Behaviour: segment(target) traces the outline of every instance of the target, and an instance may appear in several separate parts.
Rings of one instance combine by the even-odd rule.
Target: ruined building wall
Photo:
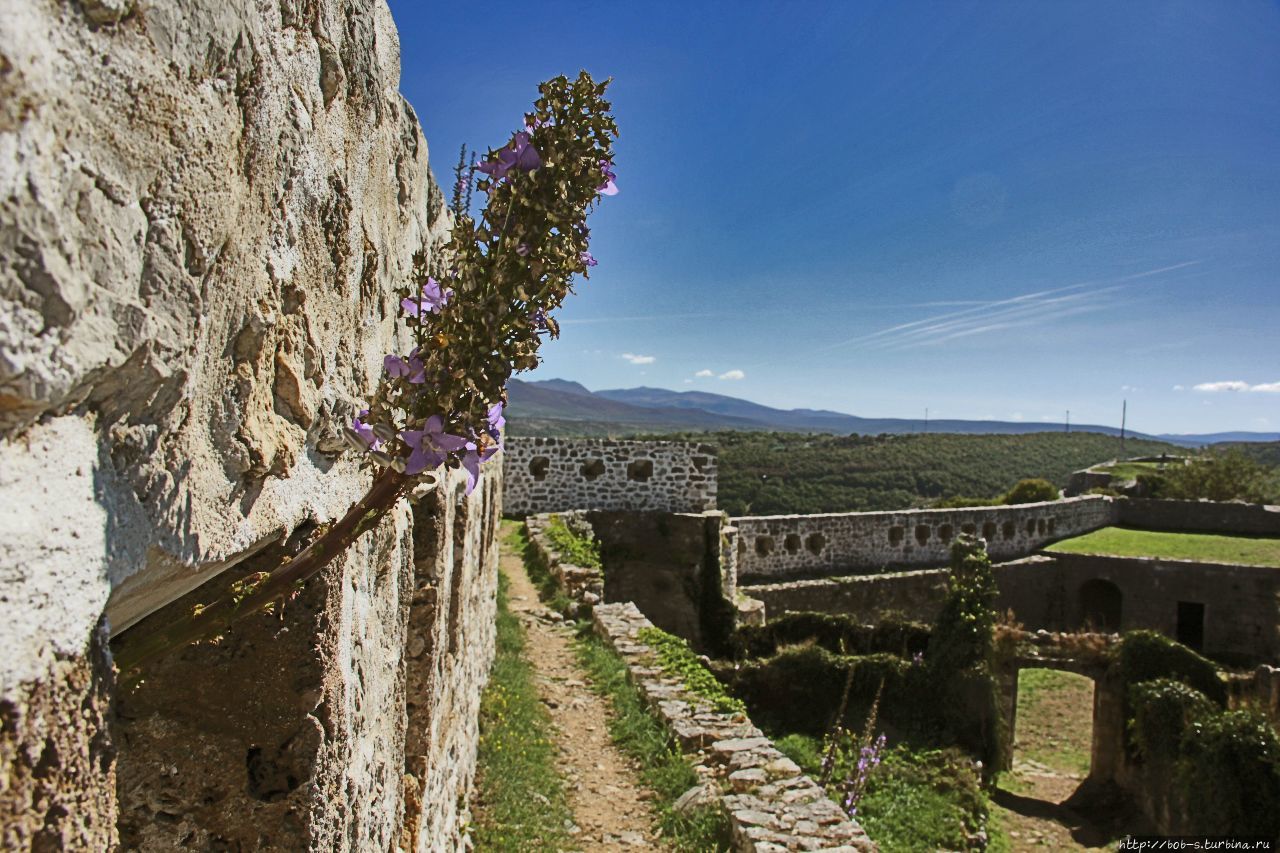
[[[1115,512],[1113,499],[1101,496],[1087,496],[1057,501],[1006,506],[834,514],[759,516],[730,519],[738,531],[738,578],[775,583],[796,577],[877,571],[883,568],[946,565],[952,541],[962,532],[984,537],[993,560],[1006,560],[1024,556],[1050,542],[1080,534],[1114,523]]]
[[[379,846],[406,831],[405,765],[419,760],[419,839],[461,823],[455,805],[469,781],[475,703],[491,649],[493,523],[501,496],[480,490],[465,502],[464,544],[451,534],[417,550],[423,510],[398,509],[285,612],[164,661],[149,689],[119,703],[138,712],[114,728],[107,632],[127,643],[129,626],[199,599],[202,585],[297,547],[312,527],[335,518],[361,495],[369,479],[342,450],[338,430],[378,379],[382,356],[410,345],[396,325],[394,286],[406,278],[415,250],[447,240],[448,218],[415,114],[398,93],[400,44],[385,0],[174,0],[32,0],[0,3],[0,504],[0,750],[2,847],[107,848],[121,826],[154,847],[176,845],[163,827],[216,834],[206,797],[238,786],[248,825],[293,833],[288,848]],[[436,728],[428,744],[404,745],[406,720],[415,713]],[[195,796],[203,767],[216,766],[207,795]],[[173,760],[165,768],[137,750],[153,746]],[[431,768],[453,761],[447,779]],[[192,732],[185,746],[168,731]]]
[[[528,437],[507,439],[504,464],[505,495],[504,513],[513,516],[580,509],[599,510],[635,510],[676,512],[700,512],[716,508],[716,458],[713,446],[690,443]]]

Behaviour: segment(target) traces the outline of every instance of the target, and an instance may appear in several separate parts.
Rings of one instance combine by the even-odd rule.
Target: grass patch
[[[1017,740],[1016,751],[1023,756],[1057,771],[1084,777],[1090,769],[1093,697],[1093,684],[1089,678],[1074,673],[1034,668],[1020,670],[1018,679]]]
[[[563,849],[570,844],[565,822],[571,819],[562,778],[556,773],[557,759],[552,724],[537,694],[531,663],[524,657],[525,639],[524,629],[508,607],[508,580],[500,574],[497,600],[496,653],[490,680],[481,700],[478,758],[475,839],[478,850],[514,851]]]
[[[615,713],[609,724],[611,737],[620,748],[639,763],[641,781],[657,795],[656,806],[663,837],[676,851],[726,851],[730,849],[730,830],[726,815],[719,806],[705,806],[685,814],[674,813],[672,805],[678,797],[700,783],[697,775],[673,745],[667,733],[651,714],[627,677],[625,664],[600,638],[584,633],[576,642],[576,650],[580,664],[590,675],[592,689],[610,699]]]
[[[684,640],[655,627],[642,628],[638,634],[639,641],[647,645],[655,651],[660,667],[669,674],[682,680],[691,692],[711,702],[715,710],[724,713],[747,713],[743,702],[727,693],[724,686],[707,668]]]
[[[1082,536],[1059,542],[1045,549],[1052,552],[1137,557],[1147,557],[1280,567],[1280,538],[1134,530],[1117,527],[1107,527]]]
[[[600,569],[602,565],[598,543],[592,539],[573,532],[559,515],[553,514],[549,516],[545,531],[548,538],[565,562],[582,567]]]
[[[1134,480],[1139,474],[1158,474],[1164,467],[1158,463],[1130,462],[1121,462],[1114,465],[1097,467],[1092,470],[1108,473],[1118,481]],[[1180,460],[1175,464],[1183,464]]]

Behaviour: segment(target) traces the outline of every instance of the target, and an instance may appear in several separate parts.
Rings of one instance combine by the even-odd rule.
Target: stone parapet
[[[514,437],[506,439],[504,465],[506,495],[503,510],[507,516],[574,510],[638,510],[674,512],[702,512],[716,508],[716,459],[714,447],[697,443],[527,437]]]
[[[632,603],[598,605],[593,612],[593,629],[623,660],[633,684],[724,807],[731,825],[735,851],[839,850],[870,851],[878,849],[857,823],[849,819],[817,783],[801,772],[745,715],[719,712],[658,665],[655,652],[640,639],[640,631],[653,626]]]

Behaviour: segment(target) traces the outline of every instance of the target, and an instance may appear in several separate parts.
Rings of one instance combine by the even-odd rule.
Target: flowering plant
[[[400,497],[419,484],[436,482],[432,471],[443,465],[466,470],[468,493],[479,481],[481,464],[501,449],[506,383],[513,371],[536,368],[542,337],[559,335],[553,313],[572,290],[572,279],[597,264],[588,249],[587,215],[600,196],[616,194],[612,142],[618,131],[604,96],[608,81],[597,83],[584,71],[574,80],[561,76],[544,83],[525,124],[502,148],[490,151],[471,169],[460,170],[454,196],[452,238],[441,258],[417,253],[409,282],[397,290],[398,314],[413,336],[409,352],[387,354],[379,387],[344,432],[350,445],[380,470],[364,497],[302,550],[275,569],[238,580],[230,593],[211,603],[198,605],[188,617],[132,640],[116,658],[122,672],[170,648],[218,634],[232,621],[285,599],[377,523]],[[473,218],[469,203],[473,187],[486,197],[482,211]]]

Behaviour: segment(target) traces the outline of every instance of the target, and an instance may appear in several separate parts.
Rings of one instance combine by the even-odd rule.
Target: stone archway
[[[1119,588],[1111,581],[1100,578],[1094,578],[1081,585],[1078,594],[1079,627],[1110,633],[1119,631],[1122,623],[1123,596]]]

